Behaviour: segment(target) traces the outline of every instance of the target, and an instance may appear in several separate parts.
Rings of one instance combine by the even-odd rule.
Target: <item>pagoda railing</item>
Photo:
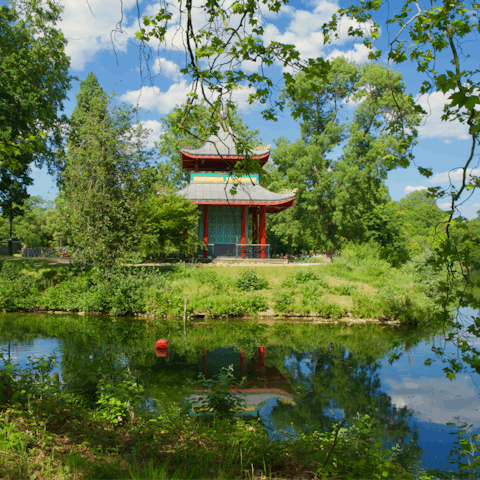
[[[261,258],[270,259],[270,244],[235,244],[235,257],[244,259],[253,258]]]

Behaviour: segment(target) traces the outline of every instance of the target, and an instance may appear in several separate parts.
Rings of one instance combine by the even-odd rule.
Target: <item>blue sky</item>
[[[147,63],[140,64],[138,44],[134,35],[139,29],[136,0],[123,0],[123,19],[120,31],[112,34],[122,17],[121,0],[60,0],[65,9],[60,27],[68,39],[67,54],[71,56],[71,73],[81,80],[85,79],[89,72],[94,72],[105,91],[115,90],[121,100],[131,104],[139,104],[144,114],[140,122],[152,130],[149,141],[153,143],[163,129],[159,118],[170,113],[175,105],[183,103],[189,90],[189,81],[178,72],[183,66],[184,57],[181,37],[172,30],[166,34],[172,48],[168,49],[152,44],[154,52],[148,65],[154,79],[145,78]],[[413,65],[407,62],[399,68],[407,85],[407,89],[430,114],[419,129],[419,142],[414,151],[416,165],[390,172],[387,183],[392,199],[398,200],[415,189],[439,185],[448,186],[450,170],[464,164],[470,147],[466,128],[455,122],[441,122],[441,117],[445,98],[440,94],[418,97],[418,89],[423,78],[417,73]],[[363,45],[353,44],[346,34],[349,24],[342,24],[340,39],[330,46],[324,46],[321,26],[345,2],[337,0],[313,0],[309,1],[293,1],[278,14],[267,14],[263,20],[266,40],[294,43],[303,58],[316,57],[333,58],[340,55],[360,63],[366,62],[368,53]],[[251,129],[259,128],[261,137],[265,144],[273,144],[276,137],[284,136],[293,141],[299,136],[299,126],[286,111],[279,118],[278,122],[265,121],[261,115],[259,106],[248,106],[245,102],[248,89],[239,90],[236,97],[245,122]],[[43,170],[33,170],[34,185],[28,190],[30,194],[52,199],[57,195],[54,179]],[[462,215],[473,219],[480,208],[480,194],[476,191],[461,207]],[[65,114],[71,114],[79,88],[79,82],[75,81],[65,106]],[[158,6],[147,1],[138,1],[141,16],[155,14]],[[393,33],[383,24],[378,46],[383,49]],[[416,166],[431,167],[435,175],[428,180],[418,173]],[[278,81],[282,71],[280,66],[272,66],[269,72]],[[461,170],[450,173],[453,183],[460,178]],[[379,12],[377,20],[381,23],[386,12]],[[448,65],[440,57],[439,63],[442,68]],[[447,208],[443,199],[438,202],[441,207]],[[255,65],[249,65],[250,72],[256,69]],[[480,174],[480,168],[472,173]],[[467,48],[474,49],[472,42]]]

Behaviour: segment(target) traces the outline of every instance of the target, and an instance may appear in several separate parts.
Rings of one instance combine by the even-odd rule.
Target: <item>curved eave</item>
[[[191,200],[192,203],[201,206],[267,206],[267,213],[277,213],[292,207],[295,200],[295,196],[291,197],[291,198],[282,200],[274,201],[240,201],[198,200]]]
[[[205,171],[227,171],[231,170],[237,162],[241,161],[246,157],[235,155],[225,155],[221,156],[217,155],[195,155],[181,151],[181,165],[182,169],[191,170],[196,172]],[[253,155],[249,158],[258,160],[262,168],[267,163],[270,153],[269,151],[262,155]]]

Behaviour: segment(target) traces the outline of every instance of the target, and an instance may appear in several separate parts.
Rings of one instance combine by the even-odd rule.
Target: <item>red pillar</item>
[[[258,241],[258,210],[257,208],[253,208],[252,221],[252,243],[257,245]]]
[[[246,211],[247,207],[245,206],[241,206],[241,244],[244,245],[246,244]],[[241,257],[244,258],[246,257],[246,251],[245,247],[241,247]]]
[[[266,249],[263,245],[266,245],[266,206],[261,206],[260,209],[260,242],[259,242],[262,246],[260,248],[261,256],[262,260],[266,255]]]
[[[204,206],[204,233],[203,242],[207,245],[208,243],[208,226],[209,208],[208,206]],[[208,259],[208,246],[204,249],[203,253],[203,257]]]

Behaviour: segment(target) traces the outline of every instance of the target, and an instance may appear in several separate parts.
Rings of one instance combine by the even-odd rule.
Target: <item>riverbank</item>
[[[277,265],[266,268],[262,266],[222,265],[199,268],[195,265],[182,263],[172,266],[140,266],[122,267],[111,274],[95,268],[83,272],[77,265],[60,264],[48,259],[1,259],[0,281],[0,311],[33,311],[153,316],[158,317],[182,317],[184,313],[184,300],[187,299],[187,315],[192,318],[218,319],[232,317],[265,318],[292,317],[318,321],[361,322],[371,320],[387,322],[414,323],[434,318],[438,308],[434,301],[439,282],[439,274],[420,262],[410,262],[395,269],[383,260],[358,260],[354,262],[336,257],[332,264],[311,264],[307,267],[295,265]]]

